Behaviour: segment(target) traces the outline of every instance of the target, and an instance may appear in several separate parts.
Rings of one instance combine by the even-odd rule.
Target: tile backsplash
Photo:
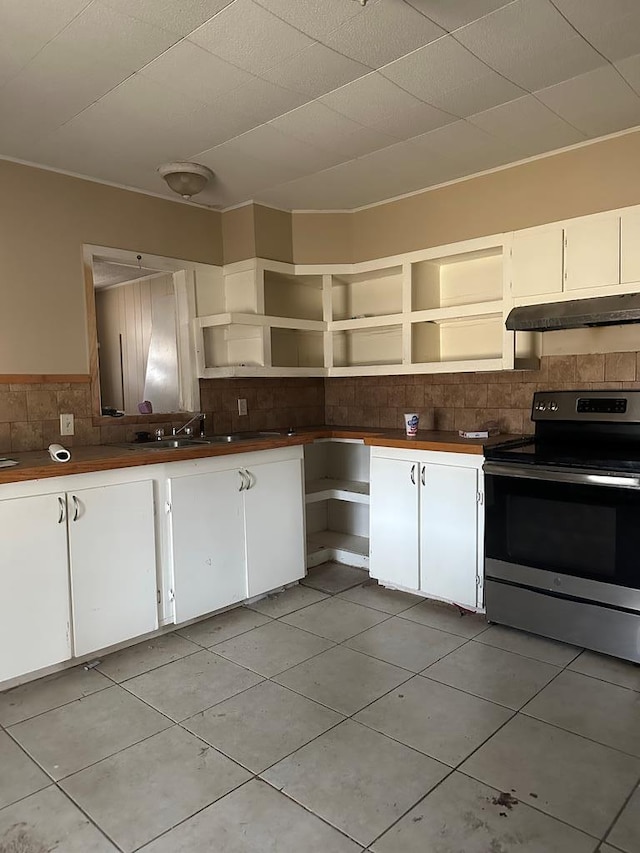
[[[496,421],[504,433],[531,432],[530,409],[533,391],[578,388],[640,388],[640,352],[612,353],[542,357],[538,371],[524,371],[333,378],[238,378],[200,381],[202,411],[207,414],[206,431],[210,434],[230,431],[257,430],[310,426],[326,423],[330,425],[403,428],[403,412],[420,412],[421,427],[447,430],[477,427],[489,421]],[[95,426],[92,419],[89,383],[46,383],[0,384],[0,453],[45,449],[53,441],[71,446],[132,441],[135,432],[163,427],[167,432],[184,422],[184,417],[172,423],[158,414],[158,421],[132,424],[117,421]],[[69,412],[75,415],[75,436],[60,438],[59,414]],[[248,416],[238,416],[237,399],[247,399]]]

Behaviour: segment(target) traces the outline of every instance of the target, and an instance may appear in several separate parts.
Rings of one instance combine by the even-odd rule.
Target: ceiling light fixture
[[[203,190],[214,177],[213,171],[207,167],[197,163],[183,161],[167,162],[158,167],[158,171],[171,190],[188,200]]]
[[[355,0],[361,4],[359,5],[365,6],[367,2],[367,0]]]

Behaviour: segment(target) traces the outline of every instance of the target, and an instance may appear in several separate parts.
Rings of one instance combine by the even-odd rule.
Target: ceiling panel
[[[350,19],[335,31],[321,39],[324,43],[347,56],[373,68],[377,68],[441,36],[444,32],[441,28],[401,0],[378,0],[378,2],[367,5],[362,14]]]
[[[281,170],[288,170],[292,176],[308,174],[325,169],[344,161],[345,157],[310,144],[301,145],[298,140],[281,132],[268,123],[233,139],[233,147],[239,152]]]
[[[537,97],[556,113],[589,136],[594,137],[625,129],[640,124],[640,98],[613,67],[607,66],[535,93]]]
[[[562,119],[531,95],[526,96],[470,117],[468,121],[506,144],[509,150],[521,157],[531,156],[541,151],[556,149],[580,142],[586,138],[584,134]]]
[[[189,36],[190,40],[223,59],[254,74],[259,74],[280,63],[311,45],[312,39],[272,14],[251,0],[237,0]]]
[[[309,143],[328,150],[334,150],[352,157],[357,157],[386,146],[394,144],[397,140],[393,136],[363,126],[330,109],[318,101],[313,101],[274,120],[269,124],[278,130],[306,144]]]
[[[315,43],[284,62],[273,67],[261,75],[265,79],[277,85],[315,98],[344,85],[349,82],[369,73],[369,68],[319,43]]]
[[[503,6],[507,5],[513,0],[405,0],[413,7],[430,18],[436,23],[448,31],[452,31],[470,22],[480,18]]]
[[[107,5],[138,20],[184,36],[208,20],[234,0],[181,0],[177,2],[173,0],[101,0]]]
[[[349,2],[342,0],[294,0],[255,0],[263,7],[281,19],[315,39],[321,40],[348,20],[366,12],[370,12],[371,5],[364,7],[353,0]]]
[[[427,104],[421,103],[419,105],[394,116],[391,120],[385,120],[378,125],[373,125],[373,129],[389,134],[400,140],[405,140],[411,137],[416,136],[455,121],[457,117]]]
[[[188,40],[184,40],[172,47],[143,68],[142,75],[175,90],[189,94],[206,103],[213,103],[225,94],[254,80],[253,75],[224,61]]]
[[[420,100],[406,92],[378,73],[371,73],[321,98],[321,103],[361,124],[391,133],[396,122],[421,105]]]
[[[523,90],[488,67],[451,36],[447,36],[408,55],[386,66],[380,73],[420,99],[458,116],[463,117],[522,96]]]
[[[20,69],[79,13],[90,4],[91,0],[58,0],[54,3],[49,0],[0,0],[0,85]]]
[[[455,38],[491,67],[526,90],[533,91],[556,83],[603,65],[605,61],[573,28],[563,17],[549,0],[518,0],[455,32]]]
[[[640,95],[640,54],[629,57],[616,63],[616,67],[619,72],[635,91]]]
[[[598,51],[612,61],[622,59],[640,52],[640,3],[636,0],[569,0],[554,0],[555,5]]]

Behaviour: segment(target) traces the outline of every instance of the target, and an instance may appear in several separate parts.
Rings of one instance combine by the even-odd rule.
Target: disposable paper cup
[[[404,415],[406,434],[408,436],[415,436],[417,433],[419,425],[419,413],[405,413]]]

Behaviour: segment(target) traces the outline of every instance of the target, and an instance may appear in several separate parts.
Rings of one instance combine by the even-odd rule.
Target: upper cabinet
[[[620,216],[603,216],[595,215],[574,220],[565,225],[564,291],[580,291],[595,288],[604,288],[620,283]]]
[[[515,232],[512,236],[510,270],[511,294],[517,305],[558,300],[595,297],[640,290],[640,208],[633,207],[622,210],[592,215]]]

